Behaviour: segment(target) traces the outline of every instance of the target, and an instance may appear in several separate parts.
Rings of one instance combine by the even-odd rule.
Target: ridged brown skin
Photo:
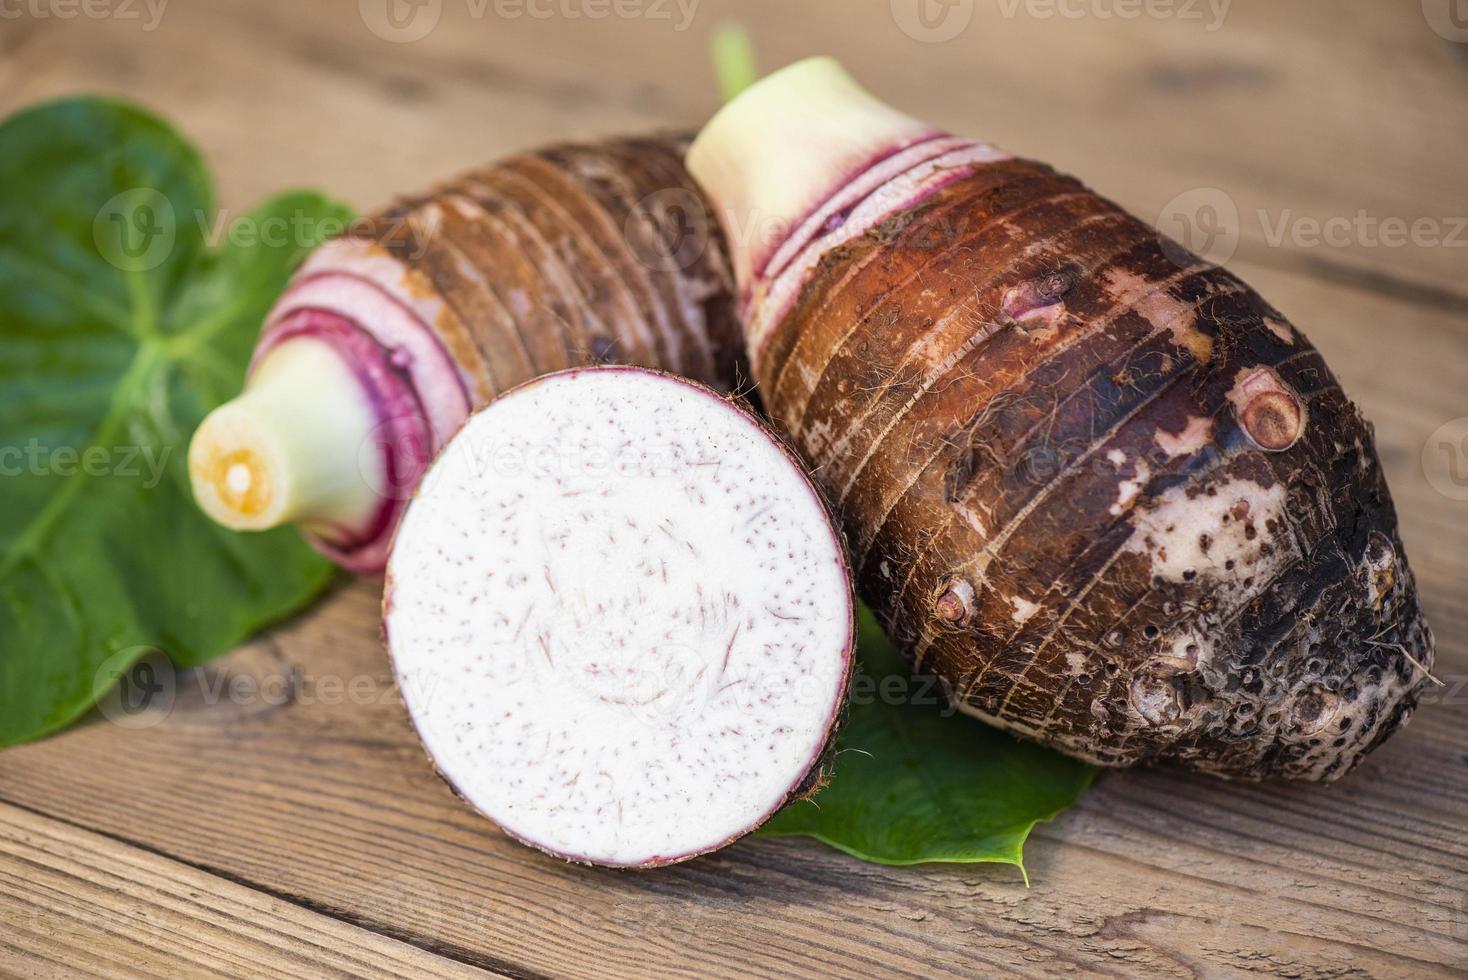
[[[812,465],[843,516],[862,593],[918,668],[945,677],[963,708],[1074,755],[1111,766],[1166,759],[1227,776],[1332,779],[1346,772],[1409,716],[1434,655],[1369,427],[1306,338],[1237,277],[1196,257],[1069,178],[1035,162],[1011,160],[985,165],[826,254],[755,360],[764,405]]]
[[[335,527],[320,522],[306,537],[329,558],[354,571],[376,574],[384,568],[392,529],[428,463],[470,412],[517,385],[556,370],[612,363],[658,368],[731,392],[747,377],[725,239],[703,196],[682,165],[687,137],[670,135],[553,146],[486,165],[354,224],[348,235],[325,244],[306,261],[266,321],[255,359],[303,331],[321,339],[328,317],[335,335],[351,337],[347,358],[361,375],[397,380],[417,407],[383,420],[373,436],[384,456],[389,493],[365,525]]]
[[[668,135],[553,146],[509,158],[464,174],[420,196],[408,198],[357,226],[356,237],[384,246],[442,299],[448,310],[433,325],[469,381],[476,407],[517,384],[556,370],[607,362],[661,368],[728,391],[740,382],[742,347],[732,296],[732,277],[722,235],[702,196],[682,166],[687,136]]]

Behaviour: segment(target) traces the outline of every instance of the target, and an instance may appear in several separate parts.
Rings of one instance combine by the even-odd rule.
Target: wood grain
[[[500,154],[545,141],[699,122],[717,106],[707,41],[716,24],[733,18],[749,26],[766,69],[815,52],[836,55],[885,98],[933,121],[1070,170],[1149,221],[1158,218],[1174,197],[1203,188],[1219,188],[1237,208],[1243,258],[1346,278],[1462,311],[1468,310],[1461,274],[1468,254],[1468,228],[1443,247],[1370,245],[1352,231],[1340,246],[1268,241],[1282,220],[1298,233],[1297,219],[1431,219],[1443,226],[1468,217],[1461,162],[1468,154],[1468,106],[1460,96],[1468,59],[1430,29],[1419,4],[1408,0],[1233,0],[1215,31],[1207,17],[1062,16],[1053,0],[971,0],[968,26],[952,40],[928,44],[904,34],[887,0],[700,0],[685,28],[673,0],[630,0],[646,17],[532,17],[527,8],[555,11],[587,0],[441,0],[438,29],[412,43],[387,43],[368,31],[354,1],[215,3],[169,4],[155,31],[132,19],[0,21],[0,31],[18,35],[0,70],[0,111],[76,89],[115,91],[154,105],[199,141],[220,172],[223,204],[237,210],[284,186],[322,184],[364,209]],[[1112,0],[1065,0],[1068,8],[1123,7]],[[1207,3],[1176,0],[1197,15]]]
[[[217,171],[222,206],[237,210],[281,186],[320,183],[363,207],[534,142],[697,121],[715,106],[705,40],[716,22],[731,15],[751,26],[767,67],[821,49],[848,60],[872,87],[936,121],[1068,168],[1149,220],[1182,191],[1216,186],[1238,207],[1241,241],[1233,266],[1312,337],[1373,422],[1439,648],[1443,681],[1408,727],[1343,783],[1325,788],[1229,784],[1170,771],[1109,772],[1078,809],[1038,831],[1027,850],[1032,888],[1001,867],[876,868],[808,842],[753,840],[676,869],[636,875],[568,866],[513,844],[457,801],[430,771],[407,725],[377,640],[376,582],[348,583],[307,615],[204,670],[180,675],[171,711],[150,728],[121,729],[98,716],[60,737],[0,753],[0,971],[135,972],[237,967],[260,944],[360,960],[342,971],[476,968],[518,976],[861,975],[1451,976],[1468,971],[1468,507],[1433,488],[1422,461],[1435,429],[1468,413],[1468,290],[1463,283],[1465,248],[1271,245],[1258,215],[1454,217],[1468,210],[1468,120],[1461,94],[1468,58],[1428,29],[1416,3],[1237,0],[1217,32],[1184,20],[1004,17],[1002,5],[980,0],[960,37],[928,45],[902,34],[885,0],[702,2],[687,31],[663,20],[474,17],[463,0],[443,0],[443,24],[420,42],[392,45],[367,32],[352,0],[170,4],[155,32],[126,21],[42,18],[0,22],[0,111],[77,89],[118,91],[156,106],[196,139]],[[195,938],[173,962],[124,926],[146,917]]]
[[[673,976],[687,970],[751,976],[778,973],[1125,973],[1144,969],[1161,977],[1282,970],[1304,975],[1434,976],[1468,967],[1468,756],[1462,736],[1468,713],[1463,690],[1441,697],[1346,782],[1328,788],[1234,785],[1162,770],[1108,773],[1077,810],[1039,832],[1028,849],[1032,888],[1003,867],[878,869],[800,841],[748,841],[691,865],[644,875],[570,867],[515,845],[465,808],[429,771],[398,704],[376,636],[376,584],[351,584],[310,615],[208,669],[183,674],[171,712],[154,727],[122,732],[100,718],[61,737],[0,754],[0,796],[273,892],[334,918],[354,922],[466,963],[534,975],[594,976],[611,971]],[[1464,397],[1456,381],[1468,367],[1468,347],[1450,317],[1418,312],[1400,321],[1423,349],[1396,366],[1393,339],[1373,329],[1382,300],[1360,293],[1315,338],[1375,416],[1432,620],[1443,642],[1441,674],[1456,684],[1468,671],[1468,606],[1460,595],[1468,530],[1461,505],[1445,506],[1415,466],[1420,439]],[[1321,286],[1305,278],[1246,269],[1284,307],[1320,302]],[[1391,405],[1388,392],[1414,390],[1411,403]]]
[[[354,926],[305,910],[297,905],[92,832],[9,805],[0,807],[0,971],[32,976],[220,977],[270,975],[280,977],[348,976],[393,978],[448,977],[464,978],[490,975]]]

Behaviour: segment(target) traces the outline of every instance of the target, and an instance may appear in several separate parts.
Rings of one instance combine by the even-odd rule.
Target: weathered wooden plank
[[[1413,2],[1235,2],[1218,32],[1186,20],[1004,16],[1005,4],[979,3],[960,37],[931,45],[903,35],[888,3],[703,2],[686,32],[667,20],[506,17],[445,0],[443,24],[423,41],[395,45],[372,36],[351,3],[282,3],[169,5],[156,32],[127,21],[41,18],[0,22],[0,112],[64,91],[117,90],[158,106],[204,147],[232,209],[288,184],[319,183],[365,207],[501,152],[544,140],[696,120],[714,107],[705,36],[724,15],[752,25],[767,66],[826,49],[899,104],[1069,169],[1150,219],[1188,189],[1220,187],[1240,211],[1239,269],[1308,332],[1375,422],[1409,549],[1442,650],[1442,688],[1405,731],[1344,784],[1332,787],[1232,786],[1171,772],[1109,773],[1077,811],[1039,832],[1029,851],[1032,889],[1003,867],[875,868],[800,841],[750,841],[678,869],[639,875],[573,868],[517,846],[462,807],[430,773],[396,702],[376,634],[376,585],[355,583],[295,624],[184,682],[170,717],[154,728],[127,731],[98,720],[48,742],[0,754],[0,798],[137,844],[160,876],[212,894],[252,888],[210,880],[210,870],[289,899],[250,911],[251,929],[343,919],[465,962],[531,975],[826,972],[836,975],[955,972],[1435,976],[1468,969],[1468,595],[1468,501],[1422,460],[1439,425],[1468,414],[1463,248],[1271,245],[1265,232],[1284,216],[1452,218],[1467,210],[1462,51],[1433,35]],[[53,950],[28,926],[0,933],[0,972],[21,949],[50,956],[53,972],[118,971],[119,948],[76,882],[48,869],[53,885],[16,908],[64,902],[76,941]],[[218,932],[219,949],[191,946],[197,964],[235,963],[253,947]],[[267,681],[264,695],[217,685],[250,677]]]
[[[407,726],[377,642],[376,583],[359,581],[274,637],[183,681],[171,716],[155,727],[125,732],[101,720],[52,740],[0,754],[0,797],[84,824],[244,881],[258,882],[320,910],[473,962],[486,955],[528,972],[582,977],[615,969],[670,976],[687,969],[742,975],[821,970],[842,976],[876,972],[1151,972],[1165,977],[1278,969],[1308,975],[1358,971],[1375,976],[1433,976],[1468,966],[1468,755],[1461,735],[1468,723],[1468,604],[1461,593],[1468,553],[1468,503],[1447,500],[1429,485],[1418,462],[1425,437],[1445,419],[1468,412],[1460,379],[1468,374],[1468,341],[1453,318],[1289,274],[1246,269],[1285,310],[1301,320],[1374,419],[1403,518],[1408,545],[1442,649],[1439,672],[1449,683],[1404,731],[1343,784],[1326,787],[1231,785],[1171,771],[1108,773],[1077,811],[1039,832],[1030,849],[1031,889],[1010,869],[977,867],[877,868],[799,841],[749,841],[685,867],[633,875],[568,866],[512,843],[460,804],[431,773]]]
[[[121,976],[131,977],[232,976],[314,977],[333,976],[401,978],[442,977],[485,977],[493,974],[442,957],[124,843],[10,805],[0,804],[0,974],[30,977]]]
[[[918,0],[853,4],[844,0],[694,0],[686,21],[675,0],[624,0],[640,17],[596,17],[585,0],[444,0],[436,29],[409,44],[386,41],[370,32],[353,0],[305,4],[169,4],[153,32],[142,18],[5,21],[1,30],[19,34],[0,94],[0,113],[40,97],[81,89],[117,91],[155,105],[198,140],[221,175],[224,204],[237,209],[286,185],[320,184],[364,207],[510,150],[553,139],[700,121],[717,105],[706,43],[715,24],[732,17],[750,26],[767,68],[820,50],[843,58],[875,89],[914,112],[1070,170],[1149,220],[1179,216],[1199,224],[1218,219],[1241,236],[1238,255],[1251,261],[1342,277],[1460,311],[1468,308],[1461,274],[1468,260],[1468,111],[1459,95],[1468,72],[1467,45],[1444,41],[1416,3],[1373,0],[1232,0],[1220,21],[1203,0],[1141,4],[1131,0],[994,0],[933,6],[967,26],[949,40],[927,44],[903,12]],[[1380,222],[1399,221],[1413,241],[1397,244]],[[1138,8],[1164,10],[1160,16],[1127,15]]]
[[[21,754],[33,759],[5,766],[7,791],[247,879],[264,880],[332,913],[464,957],[502,949],[539,972],[590,976],[604,967],[672,975],[682,968],[750,974],[792,969],[836,972],[1013,970],[1025,975],[1069,965],[1091,971],[1117,965],[1175,975],[1257,959],[1309,970],[1361,968],[1375,975],[1430,975],[1468,956],[1463,933],[1463,788],[1457,730],[1465,718],[1424,716],[1352,783],[1324,791],[1222,786],[1160,772],[1109,775],[1077,813],[1044,832],[1030,849],[1034,887],[1027,891],[1007,869],[881,869],[863,866],[811,844],[755,842],[676,871],[632,876],[567,867],[512,845],[460,807],[427,773],[405,731],[379,720],[367,730],[368,711],[294,706],[227,719],[177,716],[154,733],[116,734],[99,725]],[[370,589],[355,589],[322,615],[355,621],[372,608]],[[330,653],[292,635],[286,646],[323,661]],[[200,760],[180,768],[175,752]]]

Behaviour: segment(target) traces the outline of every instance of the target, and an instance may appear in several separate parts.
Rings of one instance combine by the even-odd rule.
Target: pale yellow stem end
[[[289,523],[327,527],[356,527],[368,522],[381,502],[374,487],[382,485],[381,463],[370,444],[377,421],[367,397],[349,365],[329,345],[308,337],[285,342],[264,357],[241,396],[215,409],[198,428],[189,448],[189,467],[195,498],[202,510],[221,525],[238,530],[263,530]]]

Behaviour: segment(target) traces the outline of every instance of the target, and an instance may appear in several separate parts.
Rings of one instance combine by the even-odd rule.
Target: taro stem
[[[382,486],[382,462],[374,452],[364,452],[380,423],[373,401],[352,366],[328,343],[312,337],[297,337],[278,345],[258,363],[243,394],[213,411],[196,432],[189,449],[189,467],[196,499],[203,510],[218,523],[235,530],[262,530],[291,522],[327,529],[355,529],[370,524],[381,503],[374,486]]]

